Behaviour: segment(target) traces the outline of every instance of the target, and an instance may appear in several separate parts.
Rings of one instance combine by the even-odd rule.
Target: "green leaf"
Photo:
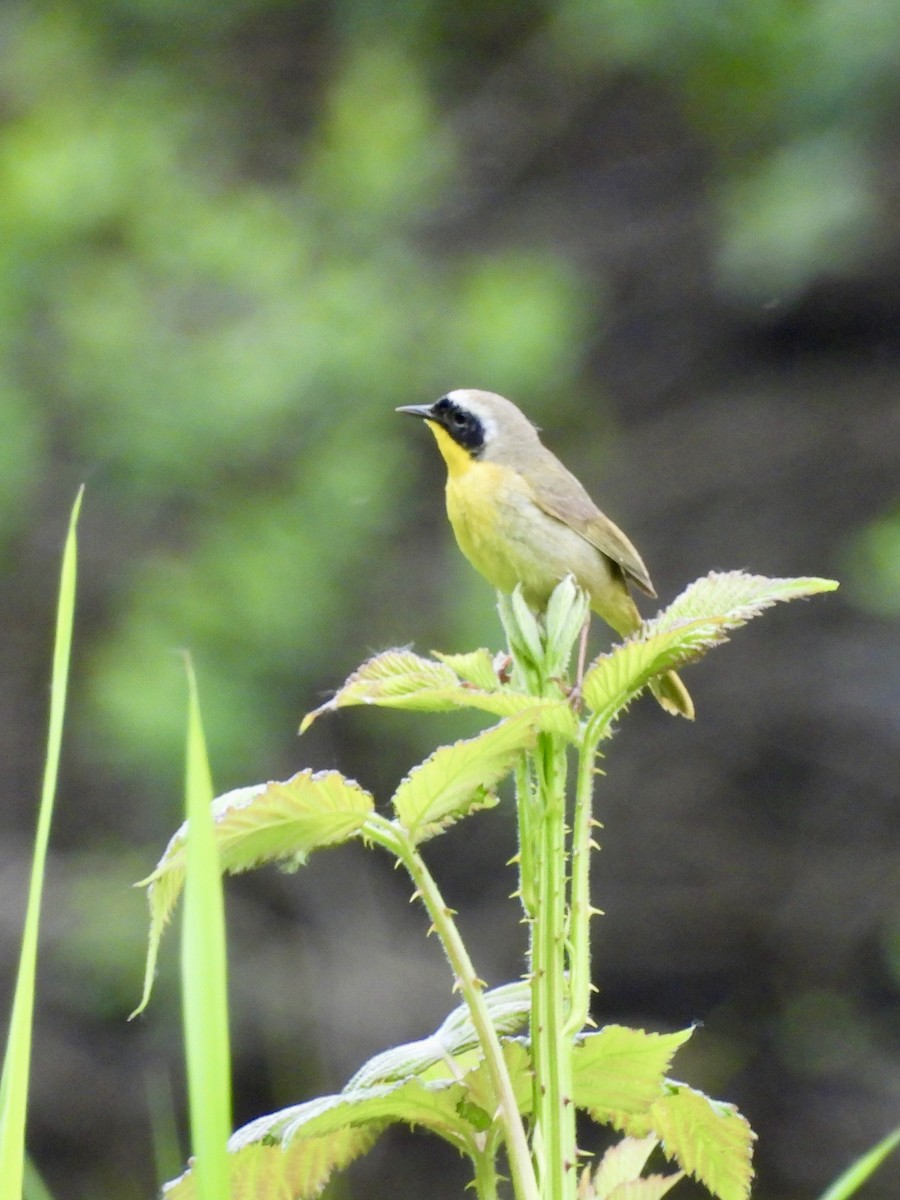
[[[706,1186],[720,1200],[745,1200],[749,1193],[754,1132],[733,1106],[710,1100],[701,1093],[664,1079],[672,1055],[692,1035],[690,1029],[663,1036],[618,1026],[606,1026],[596,1034],[586,1035],[573,1052],[573,1093],[577,1106],[588,1109],[597,1122],[609,1123],[634,1138],[658,1137],[665,1154]]]
[[[545,671],[550,678],[561,676],[566,671],[574,644],[589,617],[590,612],[588,596],[576,586],[574,579],[571,575],[565,577],[552,592],[548,602],[545,616],[546,644]]]
[[[592,1180],[583,1180],[578,1200],[660,1200],[685,1174],[680,1171],[667,1176],[655,1175],[640,1177],[651,1154],[658,1144],[657,1138],[652,1135],[643,1139],[625,1138],[604,1153]]]
[[[434,694],[446,689],[452,691],[459,686],[458,677],[449,666],[423,657],[403,648],[383,652],[364,662],[345,682],[332,699],[306,715],[300,726],[300,733],[304,732],[319,715],[346,706],[368,704],[433,711],[445,711],[455,706],[451,703],[435,699]]]
[[[455,1057],[477,1046],[478,1040],[467,1005],[461,1005],[451,1012],[435,1033],[426,1038],[389,1049],[375,1056],[362,1066],[347,1085],[348,1089],[402,1079],[421,1074],[436,1063]],[[530,1008],[530,985],[524,980],[485,992],[484,998],[493,1026],[501,1036],[516,1033],[526,1025]]]
[[[616,646],[609,652],[598,657],[585,674],[582,686],[582,695],[589,708],[609,722],[638,695],[654,676],[699,657],[718,642],[725,639],[724,623],[707,619],[683,623],[670,629],[650,634],[644,631],[636,638]]]
[[[623,1116],[645,1114],[661,1096],[666,1073],[673,1055],[690,1037],[693,1031],[689,1029],[670,1034],[657,1034],[610,1024],[596,1033],[585,1035],[573,1049],[573,1094],[576,1105],[589,1111],[595,1120],[622,1126]],[[638,1131],[636,1136],[644,1136],[651,1131],[647,1128]],[[626,1132],[637,1132],[630,1128]]]
[[[624,1138],[605,1152],[598,1165],[593,1178],[593,1186],[597,1200],[608,1200],[609,1196],[618,1185],[639,1178],[650,1156],[659,1141],[652,1135],[642,1139]]]
[[[459,1115],[459,1107],[466,1099],[464,1085],[457,1080],[447,1079],[425,1082],[416,1078],[368,1087],[348,1087],[338,1094],[320,1097],[259,1118],[235,1132],[228,1145],[238,1156],[247,1148],[262,1141],[287,1149],[292,1143],[333,1137],[349,1126],[372,1126],[379,1132],[388,1124],[401,1122],[413,1126],[423,1126],[459,1147],[464,1146],[471,1131],[469,1123]]]
[[[823,1193],[819,1200],[849,1200],[868,1179],[894,1149],[900,1146],[900,1127],[883,1139],[853,1163]]]
[[[284,782],[275,782],[234,790],[214,800],[213,809],[215,839],[222,871],[236,873],[265,862],[301,859],[314,850],[341,843],[358,834],[375,805],[371,794],[333,770],[317,773],[306,769]],[[144,991],[137,1013],[143,1010],[149,998],[161,934],[178,899],[184,882],[186,823],[174,834],[154,872],[141,883],[148,886],[151,921]]]
[[[319,1195],[334,1172],[343,1169],[371,1148],[381,1131],[378,1127],[349,1125],[326,1136],[295,1141],[284,1149],[280,1144],[261,1141],[247,1146],[233,1154],[231,1184],[228,1200],[310,1200]],[[163,1188],[163,1196],[168,1200],[197,1200],[196,1177],[191,1168],[180,1177]]]
[[[233,1158],[231,1200],[299,1200],[317,1196],[331,1174],[368,1150],[387,1125],[400,1122],[429,1129],[463,1152],[472,1153],[476,1136],[494,1122],[494,1105],[485,1065],[479,1060],[461,1079],[447,1078],[425,1082],[417,1078],[371,1086],[357,1086],[353,1080],[340,1094],[322,1097],[259,1118],[233,1133],[228,1145]],[[504,1053],[524,1098],[532,1086],[526,1047],[517,1042],[505,1044]],[[167,1200],[197,1200],[195,1172],[191,1169],[163,1190]]]
[[[712,1100],[700,1092],[681,1084],[667,1083],[665,1094],[652,1107],[647,1117],[649,1128],[660,1139],[664,1153],[705,1186],[720,1200],[745,1200],[750,1194],[754,1134],[748,1123],[733,1105]]]
[[[655,675],[699,658],[713,646],[727,639],[728,632],[744,624],[776,603],[833,590],[839,585],[834,581],[815,578],[771,578],[737,572],[713,572],[689,585],[660,615],[644,624],[636,636],[596,659],[585,675],[581,691],[589,708],[608,722],[634,699]]]
[[[433,835],[445,826],[475,810],[492,804],[491,791],[512,768],[521,752],[535,745],[538,725],[530,711],[502,722],[473,738],[442,747],[412,771],[399,785],[392,799],[397,818],[414,842],[419,842]]]
[[[471,655],[439,656],[441,662],[427,659],[405,650],[390,650],[371,658],[351,675],[331,700],[305,716],[300,727],[301,734],[323,713],[349,706],[369,704],[406,710],[441,712],[473,708],[502,718],[528,711],[538,711],[542,729],[548,732],[557,732],[573,741],[577,733],[577,720],[565,700],[538,697],[500,685],[492,666],[490,686],[484,689],[473,685],[466,676],[472,673],[486,678],[485,661],[488,651],[478,651]],[[459,675],[452,665],[455,660],[460,662]]]
[[[720,1200],[744,1200],[749,1195],[753,1134],[748,1124],[733,1106],[717,1102],[683,1085],[664,1079],[672,1055],[692,1035],[690,1029],[663,1036],[618,1026],[606,1026],[596,1034],[586,1035],[573,1052],[573,1093],[577,1106],[588,1109],[597,1122],[609,1123],[635,1139],[654,1135],[661,1141],[664,1154],[705,1185]]]
[[[467,682],[484,691],[495,691],[501,687],[493,657],[487,649],[482,648],[471,652],[458,654],[447,654],[436,651],[431,652],[439,662],[450,667],[458,678]]]
[[[370,1088],[345,1089],[338,1095],[297,1107],[280,1127],[280,1137],[286,1145],[296,1138],[305,1138],[333,1132],[348,1124],[375,1123],[379,1125],[401,1122],[413,1126],[423,1126],[457,1146],[464,1143],[470,1131],[468,1123],[459,1116],[458,1110],[465,1097],[465,1089],[460,1082],[445,1079],[426,1083],[416,1078],[393,1084],[380,1085]]]
[[[679,1171],[667,1176],[652,1175],[622,1183],[609,1194],[608,1200],[659,1200],[669,1192],[673,1186],[684,1177],[684,1172]]]
[[[536,665],[543,661],[545,648],[541,630],[538,620],[523,597],[520,583],[508,598],[509,611],[512,618],[511,626],[507,631],[510,635],[512,649],[530,659]]]
[[[724,623],[727,628],[737,628],[776,603],[832,591],[839,586],[837,581],[819,578],[773,578],[733,571],[729,572],[713,572],[689,585],[658,617],[646,624],[651,631],[670,628],[681,622],[707,619]]]
[[[287,1196],[298,1200],[317,1195],[334,1169],[340,1169],[369,1148],[386,1125],[399,1122],[427,1128],[462,1150],[468,1149],[477,1130],[465,1114],[474,1104],[464,1083],[446,1079],[427,1083],[413,1079],[370,1087],[349,1086],[337,1095],[323,1097],[259,1118],[234,1133],[228,1145],[233,1156],[232,1197],[250,1200],[280,1200]],[[194,1200],[196,1193],[192,1169],[164,1190],[167,1200]]]
[[[212,806],[217,846],[223,869],[235,874],[262,863],[294,858],[324,847],[341,843],[358,833],[375,806],[370,793],[335,770],[316,772],[307,769],[282,782],[272,782],[234,790],[216,799]],[[157,885],[165,877],[178,877],[184,866],[186,825],[182,825],[171,840],[159,864],[146,882]]]

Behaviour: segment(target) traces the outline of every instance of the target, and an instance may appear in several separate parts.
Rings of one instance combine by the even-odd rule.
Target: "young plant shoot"
[[[592,831],[597,823],[595,789],[599,748],[633,700],[644,690],[670,695],[677,672],[728,638],[729,633],[777,602],[833,590],[835,582],[816,578],[777,579],[732,572],[711,574],[689,586],[666,610],[589,664],[573,694],[569,670],[592,598],[569,576],[551,591],[543,615],[536,617],[519,587],[499,597],[509,661],[501,666],[488,650],[422,657],[409,650],[389,650],[364,662],[330,701],[303,719],[301,732],[323,713],[362,704],[423,711],[479,710],[490,724],[477,736],[439,747],[399,783],[383,816],[369,791],[335,771],[301,771],[288,780],[234,790],[213,801],[214,833],[222,870],[233,873],[272,862],[297,865],[319,849],[356,839],[390,854],[405,870],[448,962],[448,983],[463,1000],[431,1037],[385,1051],[363,1065],[342,1090],[260,1118],[231,1136],[231,1195],[266,1200],[315,1197],[333,1174],[367,1151],[389,1124],[400,1122],[430,1130],[468,1157],[478,1200],[493,1200],[508,1175],[516,1200],[658,1200],[687,1173],[720,1200],[747,1200],[752,1176],[753,1132],[737,1109],[669,1078],[670,1060],[694,1031],[660,1034],[613,1024],[595,1028],[588,1019],[592,984],[590,953]],[[486,989],[429,865],[429,844],[451,825],[497,803],[496,788],[508,775],[514,776],[518,830],[518,893],[527,931],[522,980]],[[186,874],[187,822],[174,835],[149,880],[150,939],[143,1006],[149,998],[161,933],[178,900]],[[617,1130],[623,1138],[595,1164],[578,1158],[576,1112]],[[199,1194],[191,1167],[165,1191],[167,1200],[189,1200]],[[666,1174],[645,1173],[649,1157],[658,1147],[671,1166]]]

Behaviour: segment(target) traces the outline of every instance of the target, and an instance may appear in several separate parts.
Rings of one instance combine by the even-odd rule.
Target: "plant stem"
[[[496,1148],[491,1138],[484,1148],[470,1148],[469,1154],[475,1168],[474,1186],[475,1194],[479,1200],[497,1200],[498,1176],[496,1166]]]
[[[541,811],[538,858],[538,906],[532,925],[532,1017],[531,1034],[534,1071],[535,1151],[543,1200],[571,1200],[575,1197],[576,1173],[575,1109],[571,1099],[571,1063],[572,1039],[567,1030],[568,987],[566,977],[567,937],[565,810],[566,748],[564,740],[551,734],[541,734],[535,754],[536,784]]]
[[[401,827],[375,814],[367,822],[367,835],[397,856],[407,869],[426,908],[469,1010],[496,1097],[498,1118],[503,1129],[514,1188],[518,1200],[545,1200],[539,1189],[520,1112],[500,1041],[483,997],[484,985],[476,973],[453,917],[453,911],[444,901],[435,881],[417,850]]]
[[[597,754],[597,742],[588,728],[584,734],[579,748],[572,839],[572,877],[570,887],[571,897],[569,918],[570,974],[569,982],[571,1003],[565,1031],[571,1038],[580,1033],[589,1019],[591,991],[590,921],[594,911],[590,902],[590,869],[591,851],[595,845],[592,839],[592,829],[599,826],[592,816],[593,779]]]
[[[532,919],[536,910],[536,897],[535,892],[537,876],[535,865],[536,839],[535,822],[535,799],[528,756],[522,754],[515,770],[515,792],[517,807],[518,838],[519,896],[528,921]]]
[[[519,824],[520,893],[530,928],[531,1003],[531,1045],[534,1074],[534,1125],[532,1149],[543,1200],[574,1200],[577,1185],[575,1109],[572,1100],[572,1055],[574,1036],[586,1019],[590,987],[587,923],[589,919],[587,856],[590,844],[590,789],[594,742],[580,760],[577,817],[578,876],[572,878],[574,917],[569,907],[566,814],[567,741],[559,735],[541,733],[528,768],[519,770],[516,777]],[[512,685],[537,697],[559,695],[573,646],[584,627],[588,603],[569,578],[551,596],[544,617],[538,622],[519,593],[497,599],[514,665]],[[573,931],[577,937],[575,981],[567,975]],[[573,1009],[572,982],[578,986]]]

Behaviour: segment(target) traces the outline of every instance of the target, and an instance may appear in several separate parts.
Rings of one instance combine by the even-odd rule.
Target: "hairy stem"
[[[488,1146],[481,1150],[473,1150],[470,1154],[475,1168],[474,1189],[477,1200],[498,1200],[498,1175],[496,1167],[496,1147]]]
[[[445,902],[423,859],[405,833],[393,823],[373,814],[367,823],[367,835],[397,856],[407,869],[426,908],[470,1013],[496,1097],[498,1119],[503,1129],[512,1178],[517,1200],[546,1200],[539,1190],[526,1135],[511,1079],[497,1032],[492,1022],[483,994],[484,985],[477,975],[453,917],[453,911]]]
[[[533,919],[537,903],[535,891],[537,875],[535,865],[536,839],[536,821],[534,789],[532,783],[529,759],[523,753],[515,771],[515,791],[517,810],[519,886],[518,894],[527,920]]]
[[[538,905],[532,925],[532,1015],[531,1035],[534,1071],[535,1151],[543,1200],[572,1200],[575,1194],[576,1178],[575,1110],[571,1098],[571,1064],[572,1038],[567,1032],[568,989],[566,976],[567,938],[565,811],[566,749],[563,739],[542,733],[535,753],[537,798],[541,809],[538,858]]]
[[[579,748],[572,836],[572,875],[570,887],[571,896],[569,919],[570,975],[569,982],[571,1001],[565,1032],[573,1038],[583,1029],[589,1018],[591,992],[590,921],[594,911],[590,902],[590,873],[591,851],[595,846],[591,831],[600,824],[593,819],[592,810],[593,780],[598,743],[586,732]]]

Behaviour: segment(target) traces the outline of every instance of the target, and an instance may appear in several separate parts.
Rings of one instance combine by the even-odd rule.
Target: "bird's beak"
[[[428,419],[432,416],[431,409],[432,405],[412,405],[397,407],[395,411],[399,413],[404,413],[416,416],[424,419]]]

